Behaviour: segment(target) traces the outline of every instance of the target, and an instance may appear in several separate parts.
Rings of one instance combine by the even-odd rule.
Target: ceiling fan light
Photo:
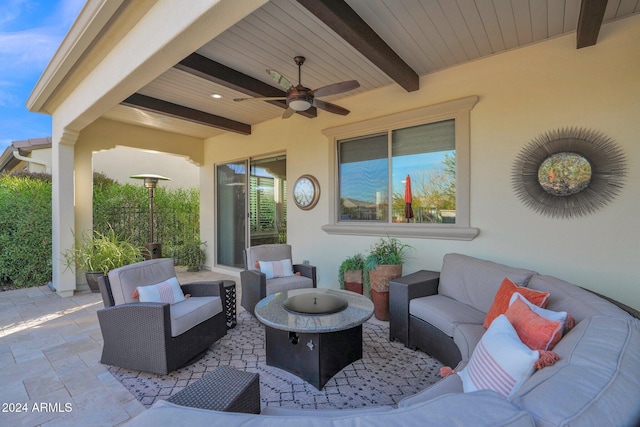
[[[297,100],[293,100],[289,102],[288,106],[292,109],[296,111],[305,111],[311,107],[311,103],[308,100],[304,99],[299,99]]]

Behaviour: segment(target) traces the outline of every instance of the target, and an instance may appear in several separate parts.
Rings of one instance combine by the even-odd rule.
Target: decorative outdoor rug
[[[219,366],[230,366],[237,369],[260,374],[261,406],[277,406],[293,408],[331,408],[338,409],[385,405],[393,405],[403,398],[414,394],[439,380],[440,362],[424,353],[405,348],[403,344],[388,341],[388,323],[371,320],[363,324],[363,358],[347,366],[328,381],[322,391],[294,375],[277,368],[265,366],[264,327],[246,311],[238,314],[238,325],[228,331],[227,335],[212,345],[203,358],[192,364],[166,375],[159,375],[109,366],[109,371],[142,403],[149,408],[158,399],[166,399]]]

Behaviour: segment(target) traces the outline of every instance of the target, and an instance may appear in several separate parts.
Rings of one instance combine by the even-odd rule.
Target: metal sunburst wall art
[[[528,207],[539,213],[556,218],[573,218],[591,214],[612,201],[622,188],[626,175],[626,159],[624,153],[614,141],[597,131],[581,128],[564,128],[542,134],[525,146],[517,157],[512,170],[512,184],[518,198]]]

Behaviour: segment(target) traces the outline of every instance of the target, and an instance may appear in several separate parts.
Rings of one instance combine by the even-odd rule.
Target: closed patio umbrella
[[[410,218],[414,217],[412,206],[412,195],[411,182],[410,175],[407,175],[405,182],[405,191],[404,195],[405,209],[404,214],[407,221],[408,222]]]

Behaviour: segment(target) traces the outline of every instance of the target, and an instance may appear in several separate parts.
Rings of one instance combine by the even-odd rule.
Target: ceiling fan
[[[305,61],[305,57],[301,56],[297,56],[293,58],[298,67],[298,85],[294,86],[289,80],[280,73],[274,70],[266,70],[269,75],[282,87],[287,90],[286,97],[271,97],[237,98],[233,101],[244,101],[251,100],[272,101],[277,100],[286,101],[287,108],[283,114],[282,118],[287,118],[293,115],[297,111],[304,111],[313,106],[332,113],[342,115],[347,115],[350,111],[335,104],[317,99],[317,97],[327,96],[341,93],[355,89],[360,86],[356,80],[346,81],[332,84],[313,90],[301,85],[301,68]]]

